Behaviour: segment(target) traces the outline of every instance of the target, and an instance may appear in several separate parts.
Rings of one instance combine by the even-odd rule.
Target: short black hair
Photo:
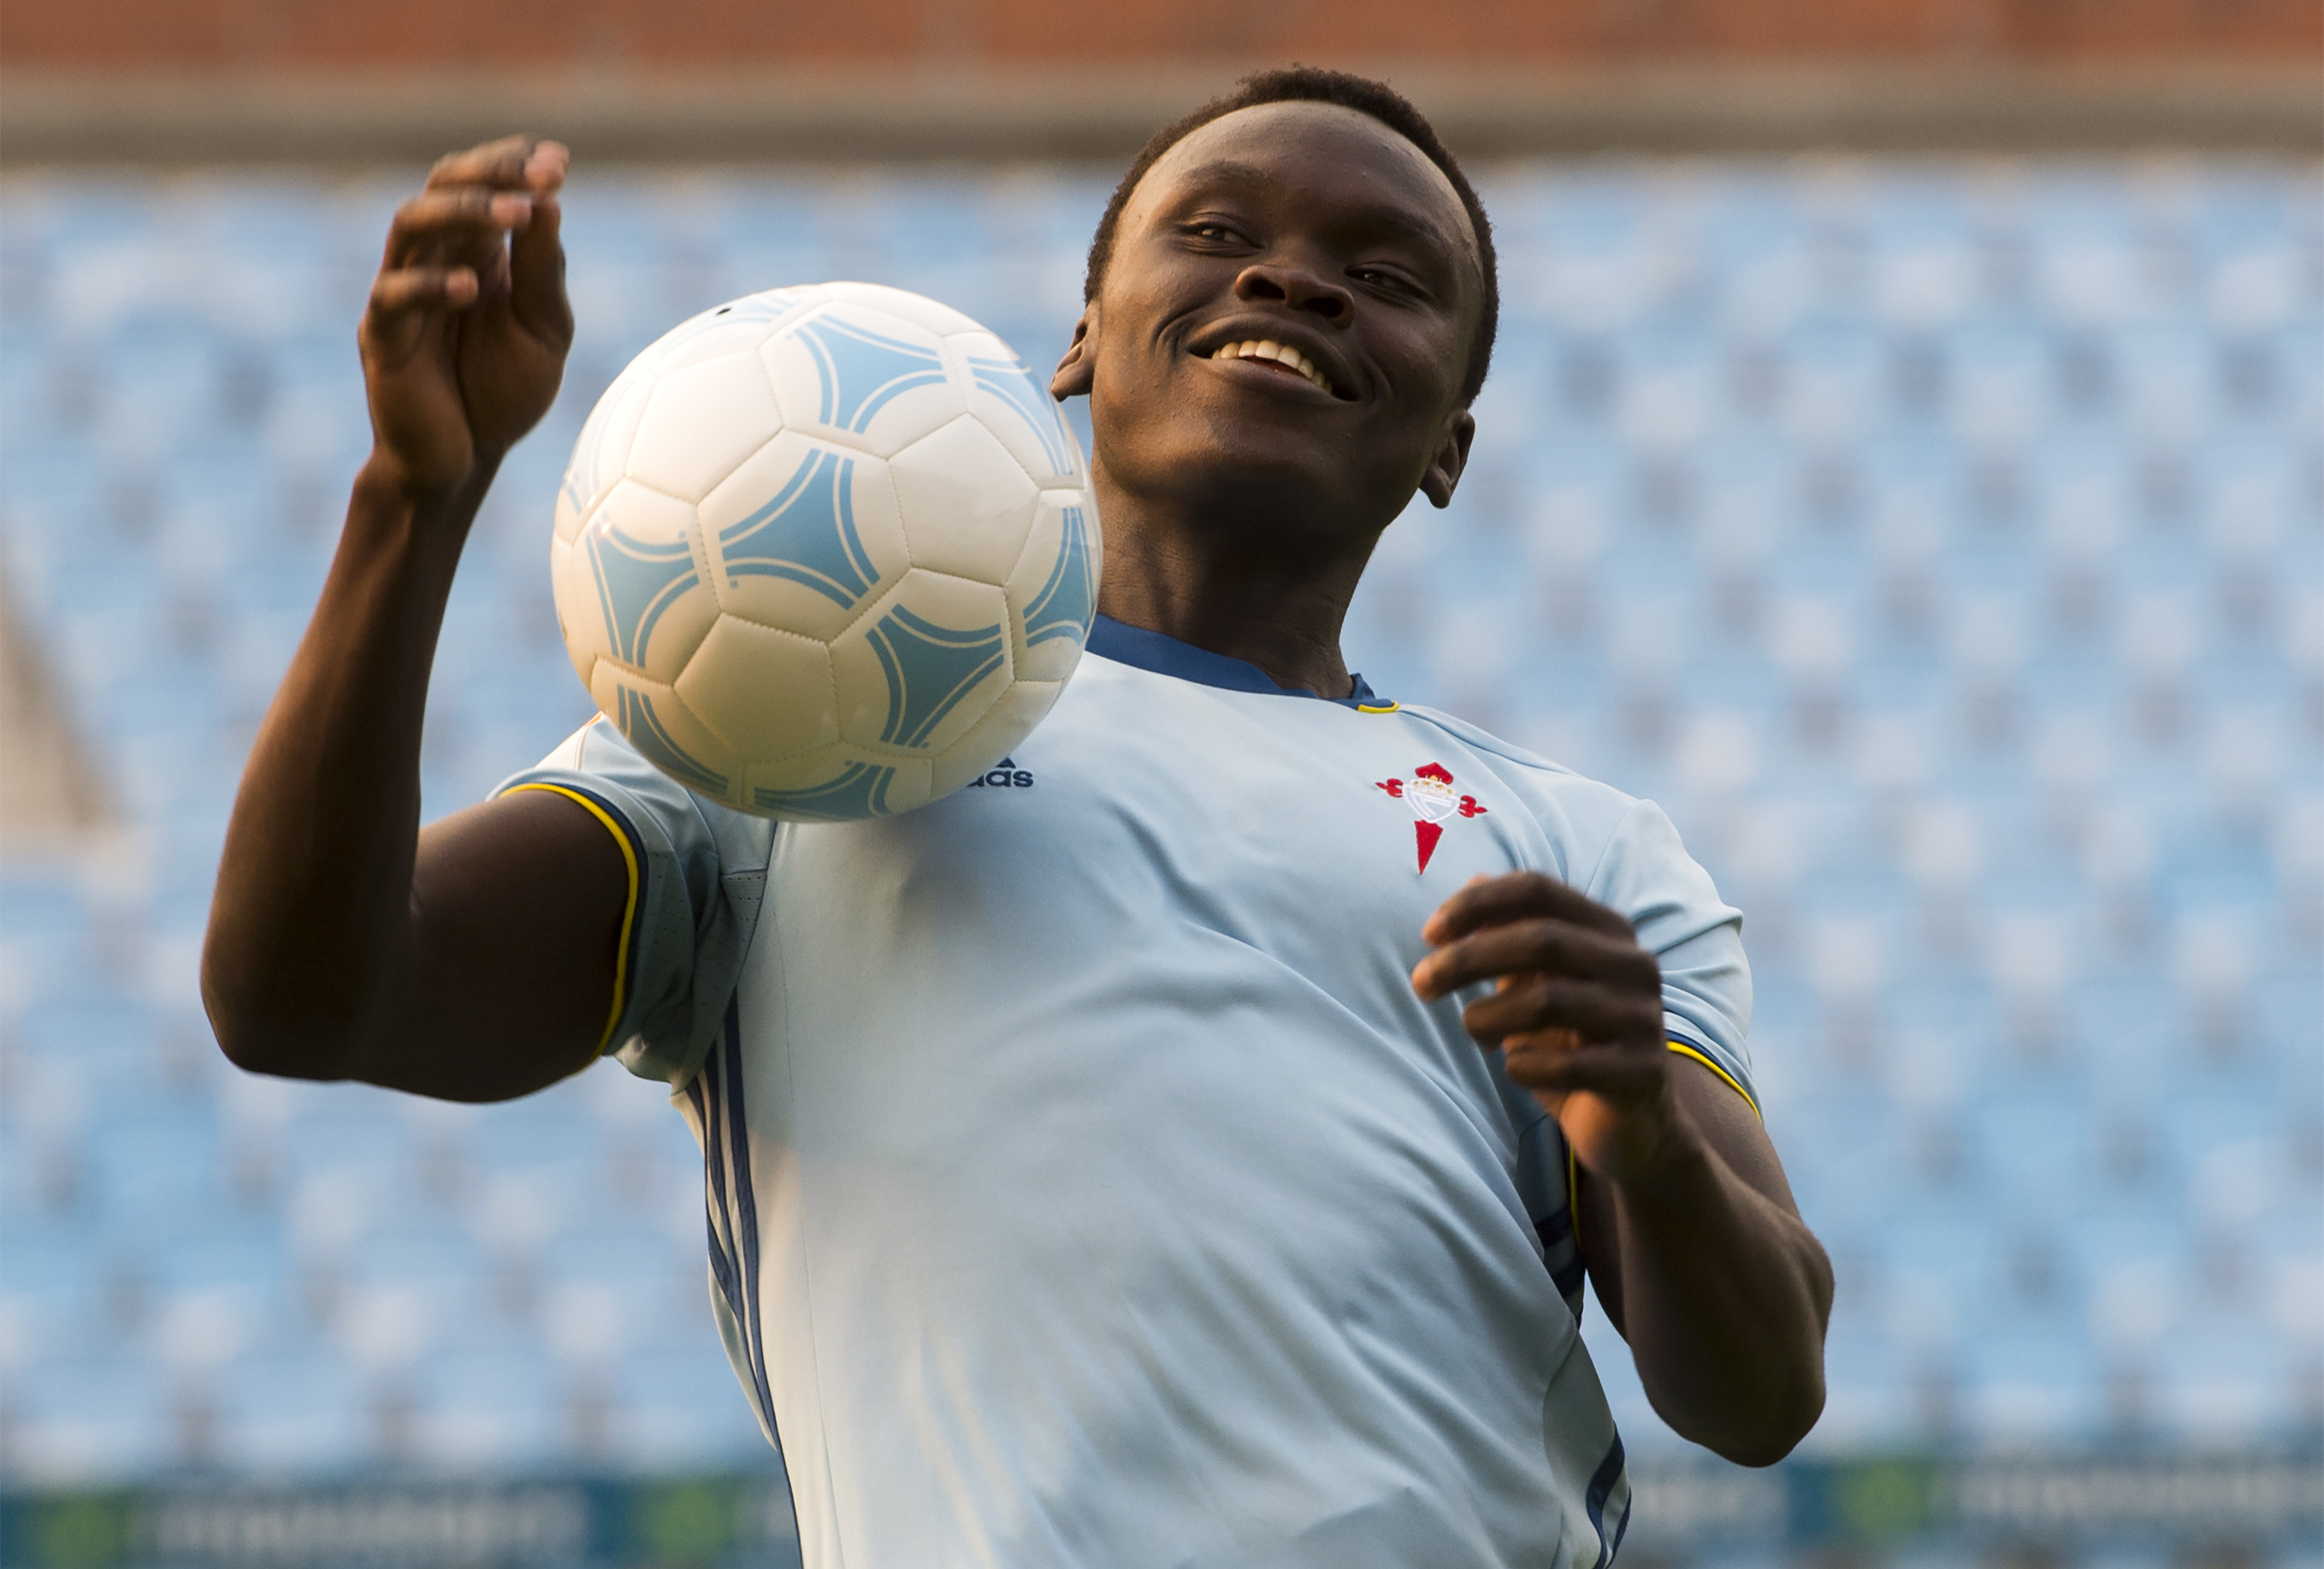
[[[1480,202],[1460,165],[1418,108],[1383,82],[1345,72],[1295,64],[1247,76],[1232,89],[1160,128],[1145,144],[1113,190],[1097,226],[1088,254],[1084,301],[1095,299],[1112,253],[1120,216],[1139,182],[1171,147],[1204,125],[1243,108],[1280,102],[1319,102],[1350,108],[1373,118],[1406,138],[1445,174],[1459,197],[1473,231],[1480,262],[1482,293],[1478,330],[1462,378],[1461,398],[1463,404],[1472,401],[1486,379],[1498,325],[1497,263],[1490,225]]]

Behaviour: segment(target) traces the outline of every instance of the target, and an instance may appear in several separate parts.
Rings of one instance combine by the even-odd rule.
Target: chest
[[[1200,931],[1268,954],[1339,992],[1396,986],[1425,950],[1419,930],[1436,907],[1471,876],[1534,866],[1563,873],[1562,849],[1479,754],[1434,726],[1401,715],[1369,715],[1312,700],[1245,697],[1152,678],[1087,679],[1085,671],[1038,732],[977,782],[929,808],[885,823],[854,871],[936,917],[1031,934],[1066,950],[1089,943],[1158,943],[1170,932]]]

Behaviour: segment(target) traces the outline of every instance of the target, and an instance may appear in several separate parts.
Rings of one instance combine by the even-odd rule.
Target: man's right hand
[[[447,495],[490,475],[506,451],[544,415],[558,392],[574,322],[566,293],[557,193],[567,171],[568,152],[558,143],[517,135],[450,155],[437,163],[423,192],[404,203],[395,216],[359,336],[375,443],[372,465],[408,495]]]

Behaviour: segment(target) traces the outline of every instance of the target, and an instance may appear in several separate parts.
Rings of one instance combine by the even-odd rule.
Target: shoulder
[[[540,786],[583,795],[622,821],[622,826],[653,847],[683,854],[707,853],[729,865],[763,864],[776,825],[702,798],[669,778],[641,754],[613,725],[600,715],[586,722],[538,765],[504,781],[494,793]]]
[[[1612,841],[1631,820],[1643,813],[1661,817],[1655,805],[1502,739],[1469,722],[1433,708],[1400,705],[1394,716],[1465,753],[1472,767],[1482,769],[1545,826],[1570,844],[1603,845]]]

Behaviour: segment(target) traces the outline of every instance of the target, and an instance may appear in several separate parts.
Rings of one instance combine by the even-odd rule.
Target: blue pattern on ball
[[[831,821],[858,820],[888,813],[887,792],[895,771],[893,768],[851,761],[837,778],[823,785],[791,790],[753,789],[753,800],[758,808]]]
[[[868,555],[855,523],[853,506],[854,460],[818,450],[787,480],[774,498],[718,536],[728,582],[748,576],[771,577],[794,582],[816,591],[844,608],[853,608],[875,584],[881,573]]]
[[[684,594],[700,583],[689,546],[683,540],[662,544],[650,544],[621,531],[607,512],[601,512],[579,541],[590,554],[609,641],[618,659],[642,669],[650,636],[661,615]]]
[[[704,793],[723,798],[727,793],[728,779],[697,760],[667,732],[649,696],[624,687],[619,688],[615,725],[641,754],[679,781]]]
[[[1024,614],[1028,646],[1059,637],[1071,637],[1078,642],[1086,642],[1093,617],[1094,591],[1089,557],[1087,523],[1082,507],[1064,507],[1061,548],[1050,575]]]
[[[965,630],[943,627],[899,605],[891,607],[866,634],[886,676],[890,703],[881,738],[883,743],[918,748],[950,712],[982,680],[1002,667],[1006,655],[1006,637],[1000,624]]]
[[[1013,357],[1004,360],[971,356],[968,361],[976,386],[1006,402],[1023,419],[1039,442],[1053,475],[1073,474],[1073,462],[1053,400],[1036,383],[1024,363]]]
[[[946,379],[940,356],[933,350],[897,340],[828,315],[810,318],[791,334],[808,348],[815,360],[821,383],[818,418],[822,423],[862,433],[875,417],[894,398],[920,386],[941,384]]]

